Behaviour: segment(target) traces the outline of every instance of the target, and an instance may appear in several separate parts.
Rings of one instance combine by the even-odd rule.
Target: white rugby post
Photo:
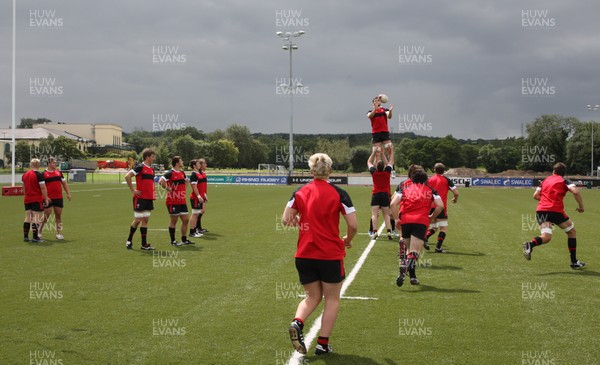
[[[14,187],[15,185],[15,164],[16,166],[15,155],[16,146],[15,137],[16,130],[15,107],[15,96],[16,74],[15,70],[16,60],[16,0],[13,0],[13,5],[12,20],[13,24],[12,45],[12,138],[11,142],[12,146],[11,171],[11,186]]]
[[[284,39],[285,43],[282,49],[289,52],[289,85],[282,84],[281,87],[285,88],[289,91],[290,103],[290,122],[289,145],[289,176],[291,176],[293,172],[294,164],[293,139],[293,93],[296,88],[302,87],[302,85],[293,81],[292,76],[292,51],[298,49],[297,45],[292,43],[291,38],[301,36],[306,33],[301,30],[294,32],[277,32],[276,35]]]
[[[593,177],[594,175],[594,122],[593,120],[589,123],[591,123],[591,175],[589,176]],[[600,105],[596,104],[597,105],[587,105],[587,109],[591,111],[596,111],[600,109]]]

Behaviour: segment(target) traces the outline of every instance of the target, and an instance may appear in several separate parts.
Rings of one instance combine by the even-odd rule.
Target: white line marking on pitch
[[[350,273],[344,281],[340,295],[342,297],[347,289],[351,284],[364,263],[371,250],[377,241],[372,239],[361,255]],[[314,322],[308,333],[304,337],[307,350],[309,350],[312,342],[316,337],[321,327],[321,319],[323,314],[322,312]],[[295,351],[294,352],[286,364],[293,365],[297,365],[301,363],[299,360],[305,356]],[[385,227],[385,223],[383,223],[377,232],[379,236]]]
[[[345,299],[364,300],[378,300],[378,298],[371,297],[353,296],[343,296],[339,299]],[[298,297],[303,298],[304,298],[307,296],[302,294],[303,295],[298,295]]]

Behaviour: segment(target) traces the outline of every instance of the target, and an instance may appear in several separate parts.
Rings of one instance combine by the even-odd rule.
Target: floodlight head
[[[300,29],[297,33],[298,35],[302,35],[305,34],[305,31],[301,30]]]
[[[288,45],[285,45],[281,47],[283,48],[281,49],[285,50],[289,50],[289,49]]]
[[[283,32],[279,31],[277,32],[276,33],[277,36],[282,36],[283,34]]]
[[[295,50],[299,49],[298,48],[298,46],[296,45],[292,45],[292,49]]]
[[[304,86],[300,83],[298,83],[297,82],[296,87],[301,88]]]

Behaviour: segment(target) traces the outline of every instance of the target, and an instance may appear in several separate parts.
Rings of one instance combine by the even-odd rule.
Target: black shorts
[[[569,218],[564,212],[561,213],[557,212],[541,211],[537,211],[536,214],[536,218],[538,222],[540,225],[545,222],[550,222],[556,225],[560,225],[570,219]]]
[[[301,284],[306,284],[317,281],[320,281],[328,283],[338,283],[343,281],[345,277],[345,273],[343,260],[324,260],[300,258],[296,258],[295,262]]]
[[[448,217],[445,207],[436,218],[437,219],[448,219]],[[435,210],[435,208],[431,208],[429,214],[430,216]]]
[[[153,210],[153,200],[149,199],[145,199],[136,197],[133,198],[133,203],[134,211],[142,212],[143,211],[149,211]]]
[[[37,212],[42,212],[44,209],[44,203],[42,202],[34,202],[32,203],[28,203],[24,204],[25,210],[27,211],[29,210]]]
[[[413,236],[424,241],[425,239],[425,234],[427,230],[428,227],[426,225],[414,223],[409,223],[405,224],[401,224],[402,238],[407,239]]]
[[[51,199],[50,204],[45,208],[56,207],[63,208],[64,206],[64,199],[62,198],[58,199]]]
[[[188,214],[188,209],[186,204],[177,204],[173,205],[167,205],[167,208],[170,215],[183,215]]]
[[[190,199],[191,207],[194,210],[199,210],[203,208],[203,203],[200,203],[198,199],[194,199],[192,198]]]
[[[372,133],[372,143],[377,143],[386,141],[390,141],[390,133],[388,132],[381,132],[377,133]]]
[[[379,192],[381,193],[376,193],[372,195],[371,204],[371,206],[389,207],[390,205],[390,199],[389,194],[384,192]]]

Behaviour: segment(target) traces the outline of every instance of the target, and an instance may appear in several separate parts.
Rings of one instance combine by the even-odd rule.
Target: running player
[[[402,237],[405,241],[408,248],[408,253],[406,266],[410,276],[410,283],[417,286],[419,282],[416,276],[416,262],[423,247],[424,237],[429,223],[434,220],[443,209],[443,202],[437,192],[426,184],[427,180],[427,174],[422,170],[417,170],[413,173],[412,180],[412,184],[396,193],[393,200],[392,205],[400,203],[400,209],[402,216],[401,229],[402,227]],[[397,279],[397,285],[402,287],[406,272],[401,266],[400,274]],[[430,215],[429,213],[432,202],[436,205],[435,209]],[[395,218],[397,218],[397,212],[394,210]]]
[[[561,228],[567,235],[567,243],[571,261],[570,265],[572,269],[578,269],[584,267],[585,263],[577,260],[576,253],[576,232],[573,221],[565,214],[563,200],[567,192],[571,192],[573,196],[578,204],[577,212],[584,213],[584,208],[583,201],[580,192],[574,183],[564,177],[566,173],[566,165],[560,162],[553,166],[553,174],[543,180],[540,187],[536,188],[533,198],[539,201],[536,210],[536,217],[540,227],[541,235],[535,237],[529,242],[523,242],[523,253],[526,260],[531,260],[531,255],[533,248],[549,242],[552,238],[552,225],[554,224]]]
[[[389,161],[394,161],[394,151],[388,127],[388,119],[392,119],[393,105],[388,109],[381,106],[381,102],[380,95],[372,99],[373,107],[367,114],[367,116],[370,120],[372,129],[372,143],[373,147],[381,147],[383,143],[383,151],[387,153]],[[392,177],[395,177],[395,172],[392,164]]]
[[[24,194],[24,205],[26,214],[23,226],[24,241],[29,243],[29,231],[32,230],[33,236],[31,242],[39,243],[44,242],[38,235],[38,227],[43,221],[43,213],[44,207],[50,204],[50,201],[45,183],[43,174],[38,171],[40,164],[40,160],[35,158],[30,161],[30,170],[23,174],[22,178]]]
[[[393,240],[391,229],[389,208],[390,204],[390,182],[393,160],[388,161],[384,153],[382,152],[381,147],[372,147],[372,153],[367,162],[368,169],[372,177],[373,184],[371,204],[371,220],[374,230],[378,230],[378,220],[379,210],[381,209],[387,231],[388,239]],[[377,239],[377,232],[370,232],[371,239]]]
[[[48,165],[44,173],[44,180],[46,184],[48,195],[51,201],[44,211],[45,216],[44,220],[39,229],[39,235],[41,239],[42,231],[52,212],[54,211],[56,227],[56,238],[63,241],[64,237],[62,234],[62,210],[64,206],[63,193],[64,188],[68,200],[71,201],[71,194],[67,183],[61,171],[57,169],[57,160],[53,157],[48,158],[48,159]]]
[[[186,188],[189,183],[184,171],[182,171],[183,165],[183,159],[177,155],[172,158],[172,169],[167,172],[160,178],[159,183],[163,188],[167,190],[166,204],[170,217],[169,232],[172,246],[179,246],[185,244],[195,244],[187,239],[187,230],[189,221],[188,210],[186,203]],[[176,241],[175,237],[176,225],[179,218],[182,222],[181,231],[181,242]]]
[[[147,243],[147,227],[149,218],[153,209],[153,203],[155,199],[155,193],[154,178],[155,174],[151,165],[155,162],[156,154],[152,149],[146,147],[142,152],[143,163],[130,170],[125,176],[127,184],[133,195],[134,219],[130,226],[130,231],[126,243],[126,249],[132,249],[132,242],[133,236],[139,225],[142,243],[141,250],[154,250],[154,247]],[[136,184],[135,189],[132,182],[132,176],[135,176]]]
[[[321,322],[321,327],[315,350],[315,355],[322,355],[332,352],[329,340],[339,311],[341,290],[345,274],[344,266],[345,248],[351,248],[351,242],[357,231],[356,213],[349,195],[343,190],[327,181],[331,173],[332,159],[325,154],[317,153],[310,157],[308,163],[314,179],[294,192],[283,213],[282,222],[285,226],[298,227],[299,234],[295,262],[300,281],[307,295],[298,305],[295,316],[288,329],[293,347],[303,355],[307,352],[302,333],[305,321],[319,305],[323,298],[325,302]],[[340,238],[339,220],[341,214],[344,218],[347,226],[346,236]]]
[[[447,233],[448,222],[447,205],[448,192],[452,191],[453,194],[452,203],[456,203],[459,195],[457,188],[450,179],[443,175],[446,169],[445,165],[441,163],[436,163],[434,166],[435,175],[428,179],[428,185],[438,192],[442,199],[444,205],[444,209],[437,217],[435,222],[431,224],[425,238],[426,242],[436,231],[438,227],[440,231],[437,238],[437,242],[435,252],[438,253],[442,253],[447,252],[441,248]],[[425,249],[429,249],[428,244]],[[433,205],[431,209],[433,211],[434,207]]]

